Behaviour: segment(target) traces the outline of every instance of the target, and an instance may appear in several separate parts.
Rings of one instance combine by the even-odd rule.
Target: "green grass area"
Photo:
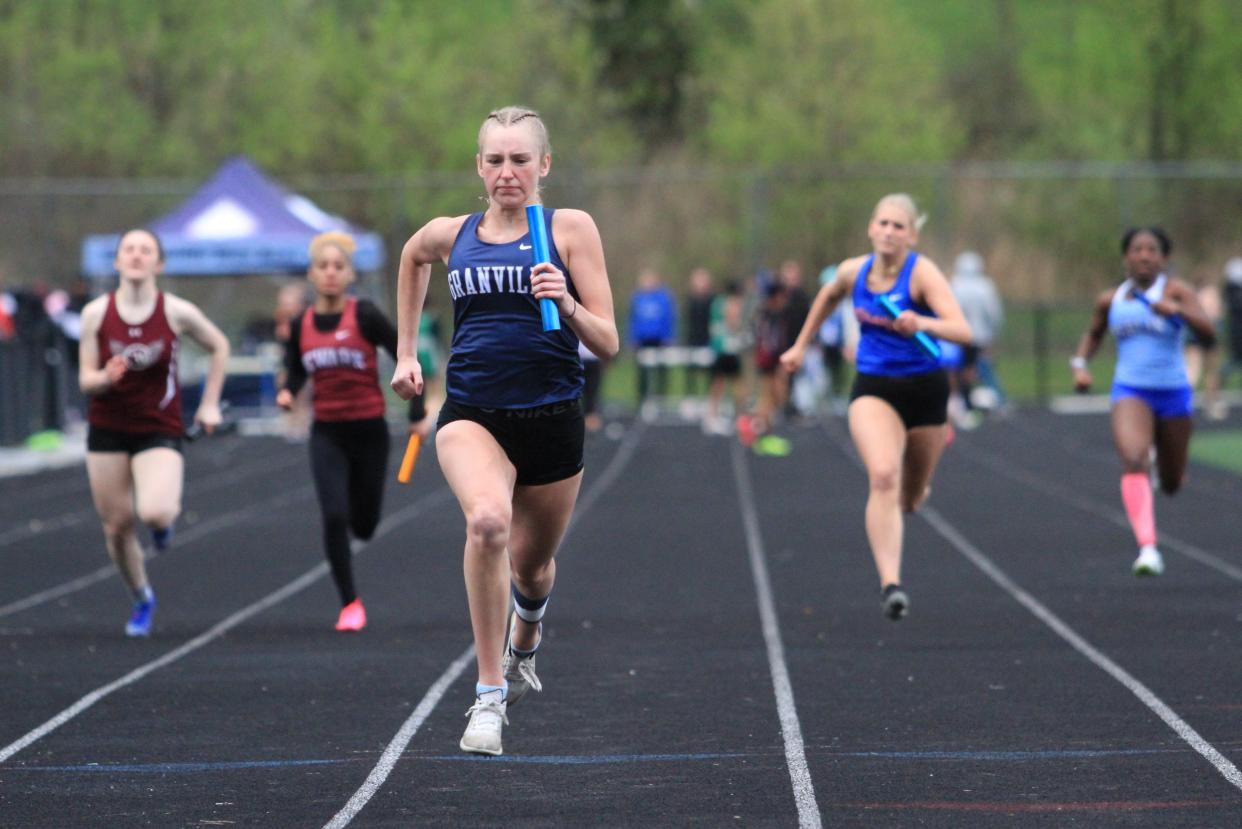
[[[1198,431],[1191,440],[1190,453],[1193,461],[1236,473],[1242,474],[1242,430],[1221,430],[1209,432]]]

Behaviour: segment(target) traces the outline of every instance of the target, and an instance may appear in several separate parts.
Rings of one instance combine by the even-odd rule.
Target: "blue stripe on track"
[[[514,763],[556,765],[588,765],[657,762],[681,762],[739,758],[753,755],[747,754],[727,753],[709,754],[637,754],[615,755],[504,755],[496,757],[466,754],[421,756],[407,757],[402,759],[442,762],[469,762]]]
[[[210,771],[328,765],[352,762],[348,760],[272,760],[270,761],[251,761],[184,763],[130,764],[103,764],[93,763],[77,765],[53,766],[26,766],[11,764],[6,766],[6,771],[76,772],[89,773],[188,773]]]
[[[846,759],[902,760],[917,761],[1031,762],[1053,760],[1084,760],[1177,753],[1184,753],[1184,749],[1049,750],[1043,751],[897,751],[819,752],[810,747],[809,754]],[[41,766],[8,765],[5,770],[12,772],[175,774],[256,769],[267,769],[344,764],[357,761],[352,759],[308,759],[304,760],[266,760],[187,763],[109,764],[92,763],[75,765]],[[506,755],[492,757],[462,753],[449,755],[406,755],[402,761],[447,762],[478,762],[550,765],[595,765],[727,760],[764,755],[760,753],[619,754],[615,755]]]
[[[1019,762],[1073,759],[1093,759],[1173,753],[1184,753],[1186,749],[1121,749],[1117,750],[1058,750],[1036,751],[922,751],[900,752],[833,752],[830,756],[863,759],[894,759],[924,761],[948,760],[955,761]]]

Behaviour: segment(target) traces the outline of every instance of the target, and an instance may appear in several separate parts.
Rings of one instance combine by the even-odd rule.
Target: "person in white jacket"
[[[994,408],[1004,405],[1006,397],[994,369],[991,351],[1004,321],[1004,313],[1001,299],[993,281],[986,273],[982,256],[973,250],[966,250],[956,258],[950,284],[973,334],[972,342],[963,348],[963,356],[958,374],[959,387],[964,401],[969,407]],[[976,383],[980,384],[979,389],[972,395]]]

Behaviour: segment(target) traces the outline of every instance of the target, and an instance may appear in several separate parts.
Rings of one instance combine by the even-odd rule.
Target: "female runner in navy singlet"
[[[913,337],[920,331],[938,339],[968,344],[972,333],[945,277],[932,261],[914,251],[922,219],[913,200],[907,194],[890,194],[879,200],[868,227],[874,253],[846,260],[838,268],[836,278],[821,288],[795,344],[780,357],[785,371],[795,372],[824,320],[845,296],[850,295],[860,324],[856,377],[848,410],[849,429],[868,474],[869,492],[865,515],[866,530],[880,580],[883,613],[897,621],[906,614],[910,601],[900,582],[905,512],[913,512],[925,498],[944,446],[949,388],[947,377],[938,360],[923,351]],[[902,311],[894,320],[879,302],[884,295]]]
[[[312,382],[314,419],[310,439],[311,467],[322,516],[324,546],[341,606],[335,630],[360,631],[367,625],[365,607],[355,591],[350,533],[359,541],[370,540],[380,520],[390,438],[385,417],[386,404],[377,372],[377,347],[383,347],[396,357],[397,331],[374,303],[349,297],[348,288],[357,279],[351,262],[356,245],[352,237],[339,231],[317,235],[309,245],[311,264],[307,275],[317,293],[312,307],[306,309],[291,327],[285,360],[285,384],[276,397],[278,407],[291,411],[298,393],[309,378]],[[411,432],[425,430],[422,395],[416,395],[410,406]]]
[[[556,575],[554,555],[568,525],[582,480],[584,425],[581,403],[584,373],[576,351],[580,341],[604,360],[617,354],[618,336],[601,239],[592,217],[581,210],[544,208],[553,262],[534,266],[525,207],[540,203],[539,182],[550,170],[551,158],[546,129],[536,112],[511,106],[491,113],[479,128],[477,166],[489,203],[483,213],[433,219],[412,236],[402,250],[398,281],[398,361],[391,387],[406,400],[422,389],[422,372],[416,355],[419,320],[433,263],[445,263],[454,313],[454,331],[447,373],[447,399],[439,415],[436,445],[439,462],[466,518],[464,571],[478,667],[476,698],[460,747],[467,752],[501,754],[501,723],[507,723],[507,709],[530,689],[542,689],[534,668],[543,615]],[[546,298],[557,304],[561,330],[543,332],[538,302]],[[510,588],[516,605],[513,619],[508,618]]]
[[[128,636],[149,636],[156,599],[148,580],[134,517],[150,527],[156,549],[167,548],[174,521],[180,512],[184,472],[181,443],[184,432],[178,374],[179,336],[187,335],[212,355],[195,421],[211,434],[221,421],[219,402],[230,348],[226,336],[192,303],[159,290],[155,283],[164,266],[164,253],[157,236],[139,228],[122,235],[114,262],[120,278],[117,290],[88,302],[81,315],[79,384],[89,401],[86,463],[93,500],[103,526],[107,550],[135,600],[125,631]]]
[[[1123,236],[1121,244],[1126,279],[1120,286],[1103,291],[1096,299],[1093,316],[1070,362],[1076,391],[1089,391],[1093,380],[1087,364],[1109,330],[1117,340],[1118,352],[1111,395],[1111,422],[1114,441],[1122,466],[1121,497],[1140,551],[1131,568],[1137,576],[1161,575],[1165,566],[1158,548],[1150,470],[1152,450],[1161,489],[1170,496],[1179,490],[1185,474],[1192,427],[1192,394],[1182,351],[1184,328],[1188,326],[1208,348],[1215,343],[1215,330],[1193,287],[1164,273],[1172,242],[1159,227],[1130,228]]]

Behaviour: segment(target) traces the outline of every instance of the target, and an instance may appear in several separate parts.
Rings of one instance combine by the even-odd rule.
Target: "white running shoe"
[[[511,650],[513,627],[517,622],[514,617],[505,647],[502,662],[503,675],[508,684],[507,705],[512,706],[532,688],[537,692],[542,691],[542,684],[535,672],[536,654],[532,653],[528,656],[520,656]],[[540,639],[542,639],[542,628],[540,624]]]
[[[1133,573],[1137,576],[1158,576],[1164,572],[1164,562],[1161,554],[1154,545],[1145,545],[1141,550],[1133,565]]]
[[[458,746],[464,751],[492,755],[502,755],[502,726],[508,724],[505,701],[499,699],[500,690],[485,695],[487,699],[478,697],[473,705],[465,714],[471,718]]]

